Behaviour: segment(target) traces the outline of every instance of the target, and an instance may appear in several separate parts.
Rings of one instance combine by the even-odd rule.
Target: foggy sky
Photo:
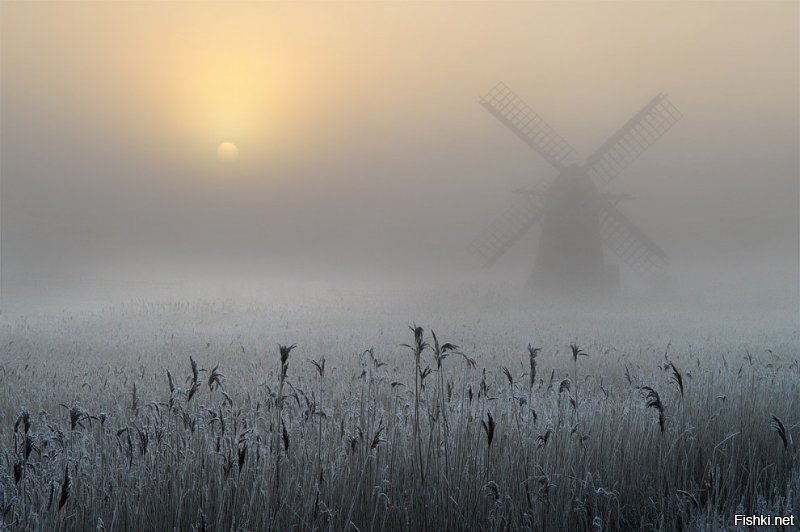
[[[794,2],[696,3],[526,3],[368,4],[3,2],[2,38],[0,258],[2,291],[13,291],[33,278],[123,278],[141,271],[174,279],[187,271],[302,273],[336,282],[337,276],[459,275],[467,279],[477,268],[466,252],[469,241],[512,201],[511,190],[554,175],[555,171],[478,105],[478,97],[502,79],[586,157],[657,93],[666,92],[685,117],[609,186],[609,190],[636,196],[620,208],[669,254],[675,272],[715,272],[743,283],[797,283],[800,231],[798,181],[798,25],[800,6]],[[530,234],[494,270],[526,276],[533,262],[536,234]],[[241,159],[232,166],[214,159],[216,146],[225,140],[238,144]]]

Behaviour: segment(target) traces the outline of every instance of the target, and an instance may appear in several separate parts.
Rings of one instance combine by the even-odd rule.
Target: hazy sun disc
[[[227,162],[232,162],[237,160],[239,153],[238,149],[234,143],[228,142],[224,142],[218,146],[217,151],[217,157],[220,161]]]

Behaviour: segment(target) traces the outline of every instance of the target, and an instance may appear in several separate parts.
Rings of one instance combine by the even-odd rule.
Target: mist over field
[[[470,6],[317,4],[92,4],[5,3],[2,11],[2,293],[5,311],[17,301],[63,294],[61,305],[147,291],[190,298],[196,287],[314,282],[339,289],[369,283],[407,289],[417,286],[485,285],[503,279],[512,291],[530,275],[538,234],[533,230],[489,271],[467,253],[470,242],[514,200],[512,190],[556,177],[557,171],[478,105],[478,97],[503,80],[585,158],[657,93],[665,92],[685,117],[609,185],[608,191],[633,195],[619,208],[668,253],[674,289],[689,294],[710,291],[735,298],[796,301],[798,293],[798,63],[796,6],[778,2],[762,4],[474,4]],[[234,165],[221,164],[214,156],[218,143],[236,142],[241,155]]]
[[[529,2],[525,3],[7,2],[0,4],[0,379],[0,530],[743,530],[734,515],[800,516],[800,5],[792,2]]]

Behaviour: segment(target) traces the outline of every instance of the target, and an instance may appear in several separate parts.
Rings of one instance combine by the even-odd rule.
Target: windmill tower
[[[618,201],[632,198],[628,195],[603,193],[602,189],[628,166],[680,119],[681,113],[661,94],[657,95],[581,164],[575,163],[576,153],[570,144],[504,84],[500,83],[480,99],[480,103],[504,125],[555,168],[559,174],[549,183],[541,180],[531,188],[514,191],[523,198],[522,205],[515,205],[491,225],[487,233],[473,243],[474,252],[488,267],[504,254],[534,226],[540,224],[541,232],[529,286],[537,289],[588,294],[615,291],[619,283],[618,267],[606,263],[604,250],[610,249],[622,262],[644,277],[651,277],[660,273],[667,264],[667,255],[617,208]]]

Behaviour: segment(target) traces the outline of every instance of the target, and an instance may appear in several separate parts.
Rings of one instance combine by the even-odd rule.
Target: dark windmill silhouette
[[[539,222],[542,226],[529,287],[565,293],[598,293],[615,291],[619,284],[619,267],[605,262],[604,249],[608,248],[633,270],[646,277],[657,275],[667,264],[667,255],[617,208],[618,201],[632,198],[628,195],[603,193],[602,188],[623,171],[672,126],[680,119],[681,114],[662,93],[656,96],[604,143],[582,164],[575,164],[576,153],[570,144],[504,84],[500,83],[480,99],[480,103],[502,123],[557,170],[558,176],[549,183],[541,181],[532,188],[513,191],[523,198],[522,205],[515,205],[491,226],[485,235],[474,242],[474,252],[487,266],[492,264]]]

